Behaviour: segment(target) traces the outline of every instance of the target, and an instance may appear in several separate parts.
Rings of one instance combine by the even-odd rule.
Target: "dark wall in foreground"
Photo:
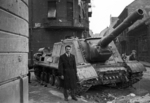
[[[27,64],[28,65],[28,17],[28,0],[0,0],[0,103],[28,103],[28,80],[27,76],[28,70]]]

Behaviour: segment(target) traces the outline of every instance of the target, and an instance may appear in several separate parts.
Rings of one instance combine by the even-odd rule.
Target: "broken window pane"
[[[56,18],[56,1],[48,1],[48,18]]]

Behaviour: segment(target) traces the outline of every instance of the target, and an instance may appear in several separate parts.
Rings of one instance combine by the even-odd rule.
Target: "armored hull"
[[[142,18],[143,16],[143,11],[140,9],[136,11],[133,14],[126,18],[124,22],[118,26],[115,30],[105,36],[101,38],[94,38],[80,39],[76,38],[61,40],[63,41],[54,44],[52,52],[52,55],[48,56],[44,55],[45,56],[39,56],[37,60],[36,57],[34,61],[35,74],[38,80],[43,84],[49,84],[57,86],[59,89],[61,86],[61,82],[62,82],[59,77],[58,66],[60,54],[61,55],[66,52],[65,51],[65,46],[67,45],[71,45],[72,49],[72,54],[74,54],[75,55],[77,71],[78,81],[78,87],[76,91],[77,95],[87,91],[91,86],[100,85],[114,85],[120,87],[128,87],[133,84],[139,81],[142,77],[142,73],[146,70],[144,66],[140,63],[138,61],[134,61],[126,62],[122,59],[113,41],[120,33],[130,26],[137,20]]]

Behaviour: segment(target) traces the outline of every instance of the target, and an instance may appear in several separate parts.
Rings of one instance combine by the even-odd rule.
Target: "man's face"
[[[66,47],[66,49],[65,49],[67,54],[70,54],[71,50],[71,47]]]

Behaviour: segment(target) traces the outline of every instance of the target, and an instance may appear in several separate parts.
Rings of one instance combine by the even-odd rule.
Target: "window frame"
[[[50,19],[56,19],[57,17],[57,1],[55,0],[48,0],[47,3],[47,7],[48,5],[47,10],[47,18]],[[49,16],[50,8],[51,10],[54,6],[54,10],[56,10],[52,12],[54,13],[55,11],[55,16]],[[56,5],[53,5],[53,7],[50,7],[50,2],[54,4]]]

